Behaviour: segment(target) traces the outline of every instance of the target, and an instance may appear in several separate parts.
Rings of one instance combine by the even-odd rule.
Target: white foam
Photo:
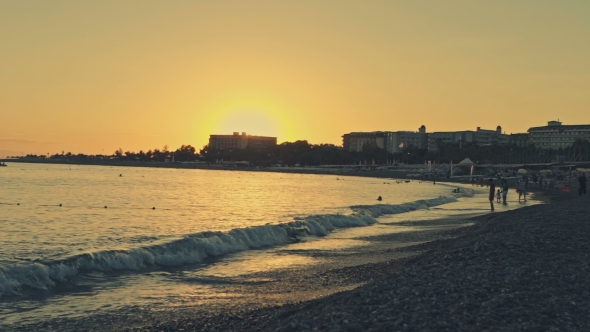
[[[44,290],[50,289],[58,283],[65,283],[81,273],[93,271],[109,272],[120,271],[140,271],[168,266],[179,266],[203,262],[207,257],[215,257],[241,251],[271,246],[285,245],[305,236],[324,236],[338,228],[366,226],[376,223],[379,216],[402,213],[431,207],[456,201],[456,197],[443,197],[397,205],[389,205],[383,204],[351,207],[354,213],[350,215],[342,215],[338,214],[309,216],[301,220],[283,224],[267,225],[236,229],[226,232],[207,232],[190,235],[182,239],[163,244],[127,250],[116,250],[95,252],[72,257],[61,261],[15,265],[0,267],[0,295],[18,295],[25,288]]]

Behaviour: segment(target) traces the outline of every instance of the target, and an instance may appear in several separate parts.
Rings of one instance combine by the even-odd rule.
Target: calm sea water
[[[92,313],[118,305],[146,305],[153,301],[165,306],[170,294],[180,293],[206,297],[207,291],[200,288],[198,292],[185,284],[179,289],[177,277],[161,271],[204,271],[223,276],[302,264],[313,264],[312,259],[293,255],[288,258],[264,257],[264,252],[251,249],[283,246],[302,241],[326,242],[325,248],[338,248],[348,242],[330,242],[326,236],[353,227],[378,230],[375,226],[381,216],[407,213],[415,218],[443,217],[462,211],[487,209],[487,202],[452,194],[450,186],[421,183],[398,183],[394,180],[330,175],[309,175],[255,172],[31,164],[12,163],[0,171],[0,322],[7,323],[32,321],[54,317],[72,317]],[[226,264],[238,253],[253,253],[250,260]],[[382,203],[375,200],[379,196],[383,197]]]

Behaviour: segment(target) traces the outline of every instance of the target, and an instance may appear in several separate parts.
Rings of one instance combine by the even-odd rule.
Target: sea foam
[[[228,232],[204,232],[189,235],[181,239],[158,245],[154,245],[126,250],[107,250],[74,256],[64,260],[39,263],[39,262],[15,265],[0,266],[0,296],[21,294],[24,289],[49,290],[57,284],[70,281],[80,274],[91,272],[143,271],[160,267],[180,266],[190,264],[200,263],[209,257],[214,257],[257,248],[285,245],[306,236],[324,236],[338,228],[367,226],[376,223],[378,217],[389,214],[403,213],[419,209],[423,209],[456,201],[454,196],[442,196],[438,198],[396,205],[381,204],[373,205],[351,206],[353,213],[349,215],[336,214],[307,216],[301,220],[280,224],[273,224],[235,229]]]

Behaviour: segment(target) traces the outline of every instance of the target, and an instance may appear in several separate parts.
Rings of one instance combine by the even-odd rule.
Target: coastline
[[[585,302],[590,292],[589,234],[590,226],[586,221],[590,212],[590,199],[558,194],[548,197],[551,203],[464,219],[453,219],[414,221],[403,223],[431,229],[426,232],[394,233],[368,238],[373,244],[363,249],[337,253],[332,258],[335,264],[252,276],[257,280],[268,280],[241,286],[244,297],[220,302],[218,306],[189,308],[156,312],[147,308],[137,308],[131,313],[107,313],[76,320],[57,320],[14,329],[20,331],[36,330],[141,331],[337,331],[510,330],[557,330],[580,331],[590,329],[590,305]]]
[[[345,172],[338,169],[331,168],[321,169],[317,167],[251,167],[245,166],[237,167],[188,163],[152,162],[120,161],[79,161],[57,160],[48,160],[30,159],[26,160],[6,159],[0,159],[0,162],[15,163],[38,164],[67,165],[92,166],[121,167],[137,167],[160,168],[203,170],[234,171],[283,173],[294,174],[328,175],[339,176],[350,176],[395,179],[411,179],[406,175],[416,173],[416,170],[374,170],[350,172]],[[467,177],[454,177],[452,178],[436,178],[436,182],[443,182],[469,184],[470,182]],[[509,179],[509,185],[513,185],[513,179]],[[423,181],[430,181],[428,178]]]

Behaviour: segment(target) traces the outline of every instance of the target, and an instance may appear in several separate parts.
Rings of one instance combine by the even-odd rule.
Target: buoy
[[[59,206],[62,207],[62,204],[60,202]]]
[[[152,207],[152,210],[155,210],[155,207]]]
[[[121,177],[122,177],[122,174],[118,175]]]
[[[107,207],[105,204],[104,208],[106,209]]]
[[[17,203],[17,205],[20,205],[20,203]]]

